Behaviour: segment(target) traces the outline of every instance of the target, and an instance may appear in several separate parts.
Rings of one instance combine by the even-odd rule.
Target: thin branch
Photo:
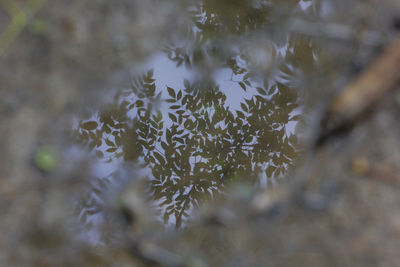
[[[400,38],[387,47],[384,51],[371,65],[347,86],[332,103],[327,113],[322,122],[324,127],[323,131],[317,141],[315,146],[320,146],[330,136],[336,135],[344,130],[351,128],[357,120],[363,116],[377,101],[381,99],[383,95],[396,86],[400,81]]]
[[[191,195],[194,190],[195,185],[193,184],[190,190],[186,196],[186,198],[183,205],[181,210],[176,219],[176,228],[179,228],[182,222],[182,218],[183,214],[186,209],[187,204],[188,205],[190,198]]]

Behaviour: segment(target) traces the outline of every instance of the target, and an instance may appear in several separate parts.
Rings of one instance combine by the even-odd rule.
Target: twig
[[[194,189],[195,185],[193,184],[190,190],[186,196],[186,198],[183,205],[181,210],[176,219],[176,228],[179,228],[181,224],[182,220],[182,218],[183,214],[186,209],[186,207],[188,204],[192,193]]]
[[[327,114],[323,119],[322,123],[324,128],[315,145],[320,146],[329,137],[353,126],[354,122],[358,119],[380,99],[386,93],[397,85],[400,81],[400,39],[397,39],[359,76],[348,85],[343,91],[332,103]]]

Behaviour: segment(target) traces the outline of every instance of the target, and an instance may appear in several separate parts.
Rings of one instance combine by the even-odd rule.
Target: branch
[[[394,88],[400,81],[400,39],[396,39],[365,71],[346,87],[332,103],[325,117],[322,122],[324,129],[317,141],[315,145],[319,146],[326,141],[327,138],[353,126],[354,122],[358,119],[390,90]]]
[[[176,228],[179,228],[182,222],[182,217],[187,205],[188,205],[190,198],[191,195],[194,189],[195,185],[193,184],[190,190],[187,195],[181,210],[176,219]]]

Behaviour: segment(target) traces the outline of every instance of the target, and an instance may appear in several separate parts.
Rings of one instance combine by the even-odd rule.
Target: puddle
[[[146,201],[152,206],[155,219],[166,225],[179,228],[190,218],[191,214],[205,203],[210,203],[227,195],[227,188],[234,183],[250,184],[254,189],[276,186],[296,164],[301,155],[301,135],[298,130],[304,121],[303,108],[305,89],[303,81],[317,72],[323,72],[328,57],[312,38],[287,31],[273,31],[267,26],[289,15],[285,11],[280,18],[267,12],[273,10],[279,14],[287,7],[300,17],[316,13],[313,1],[303,1],[293,6],[268,4],[255,7],[240,1],[228,6],[233,8],[225,12],[220,5],[207,3],[192,6],[185,11],[192,20],[184,31],[160,44],[159,48],[143,63],[128,71],[129,80],[126,86],[109,92],[102,105],[85,120],[77,118],[74,133],[77,143],[97,158],[91,169],[94,181],[86,200],[81,202],[79,216],[85,223],[99,217],[110,199],[108,187],[117,188],[122,191],[128,180],[137,180],[145,183]],[[235,20],[228,16],[229,12],[235,14]]]
[[[300,146],[296,132],[296,127],[301,119],[301,102],[298,88],[293,87],[285,74],[277,72],[274,76],[262,81],[258,76],[253,80],[244,60],[242,70],[236,74],[234,70],[223,66],[219,68],[204,80],[199,79],[197,71],[184,66],[179,67],[164,54],[159,52],[145,65],[153,68],[141,73],[131,73],[132,82],[130,87],[116,91],[111,99],[105,99],[105,104],[88,119],[79,121],[76,128],[76,138],[82,146],[87,148],[98,158],[92,169],[92,174],[109,182],[102,183],[98,178],[102,189],[96,188],[89,200],[89,207],[81,206],[92,215],[102,210],[104,203],[101,196],[107,185],[121,182],[113,176],[119,173],[119,169],[129,166],[140,172],[137,179],[146,180],[149,200],[159,211],[158,218],[168,225],[181,225],[190,215],[192,211],[208,201],[212,201],[226,193],[226,188],[233,182],[249,183],[257,187],[268,187],[276,184],[277,179],[282,178],[294,165],[300,153]]]

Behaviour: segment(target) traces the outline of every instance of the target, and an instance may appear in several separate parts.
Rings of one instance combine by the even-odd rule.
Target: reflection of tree
[[[204,200],[212,198],[223,190],[226,184],[235,179],[240,178],[255,182],[262,171],[266,172],[268,176],[278,176],[294,163],[298,150],[296,137],[285,135],[285,125],[290,121],[297,120],[298,116],[290,115],[297,106],[297,92],[281,83],[269,87],[257,88],[258,93],[242,102],[240,110],[233,110],[226,104],[226,95],[222,93],[217,85],[186,82],[183,90],[166,87],[169,97],[165,101],[169,106],[168,118],[164,118],[155,103],[160,102],[160,95],[155,96],[156,90],[152,71],[135,80],[131,90],[122,92],[115,100],[114,104],[100,112],[98,120],[81,123],[79,129],[79,138],[91,148],[103,148],[96,151],[98,156],[122,157],[126,161],[140,162],[151,169],[151,177],[148,182],[152,200],[159,202],[163,208],[165,222],[174,214],[178,227],[186,215],[189,208],[199,206]]]
[[[234,76],[241,78],[236,82],[245,90],[250,85],[251,78],[260,75],[266,78],[275,78],[278,73],[285,79],[293,78],[294,74],[300,77],[318,70],[316,66],[317,58],[323,58],[315,43],[309,37],[287,32],[284,24],[291,18],[304,15],[299,7],[299,1],[295,0],[280,1],[279,5],[273,2],[237,0],[233,1],[220,0],[216,1],[199,1],[193,6],[189,7],[192,20],[187,26],[185,31],[178,39],[163,45],[162,50],[167,54],[169,59],[175,62],[178,67],[182,65],[208,75],[218,68],[229,68]],[[260,59],[260,53],[265,55]],[[254,64],[258,60],[263,61]],[[279,29],[275,28],[279,24]],[[280,54],[284,50],[284,55]]]
[[[121,158],[128,162],[136,162],[151,170],[149,181],[149,189],[152,200],[159,204],[167,222],[172,214],[178,227],[187,215],[189,210],[214,197],[225,189],[226,184],[235,179],[245,179],[256,183],[260,173],[265,172],[268,177],[278,177],[293,165],[298,153],[298,143],[295,135],[288,136],[285,131],[285,125],[291,121],[297,121],[300,117],[293,112],[298,106],[298,92],[286,83],[265,82],[263,87],[252,88],[256,84],[252,80],[254,68],[250,68],[252,51],[242,39],[248,39],[261,32],[268,32],[267,38],[256,40],[265,42],[258,46],[265,47],[272,56],[264,65],[273,65],[280,72],[281,80],[290,80],[300,72],[313,70],[318,54],[311,41],[307,38],[283,33],[286,47],[285,60],[279,58],[276,45],[269,39],[276,16],[272,18],[274,5],[240,0],[221,5],[224,1],[211,1],[205,0],[191,8],[192,24],[178,42],[173,42],[163,47],[164,52],[179,66],[183,64],[201,72],[213,71],[207,67],[230,68],[239,86],[246,91],[249,87],[258,92],[251,97],[242,101],[240,110],[232,110],[226,102],[226,95],[207,77],[201,82],[192,83],[185,81],[183,89],[167,87],[168,99],[161,100],[161,94],[156,95],[156,87],[152,71],[138,77],[133,82],[131,90],[122,91],[115,97],[114,102],[101,110],[96,121],[81,123],[78,130],[79,140],[95,150],[98,157]],[[160,104],[168,103],[168,114],[159,112]],[[288,6],[295,8],[297,1],[285,1]],[[268,73],[262,72],[263,77],[268,77]]]

